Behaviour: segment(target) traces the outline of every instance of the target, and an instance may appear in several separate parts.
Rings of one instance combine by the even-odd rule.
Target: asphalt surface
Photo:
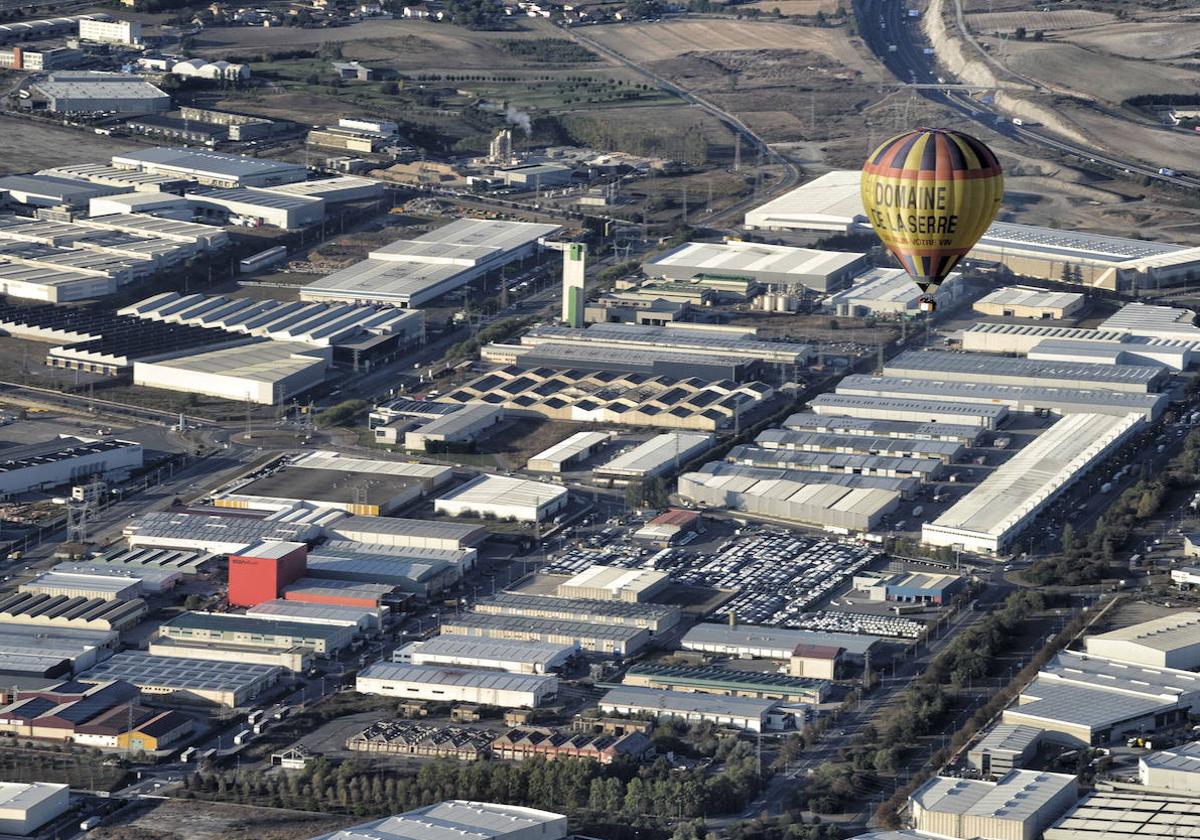
[[[1065,141],[1038,127],[1014,125],[1004,113],[960,90],[952,89],[954,80],[945,77],[946,83],[940,82],[934,55],[927,55],[918,32],[919,18],[908,18],[906,4],[893,0],[854,0],[853,6],[862,39],[878,59],[898,79],[905,84],[922,85],[917,90],[926,99],[959,112],[966,118],[1010,139],[1074,157],[1095,166],[1105,167],[1123,174],[1137,174],[1165,184],[1192,189],[1200,188],[1200,179],[1189,175],[1162,176],[1156,167],[1131,158],[1121,158]]]

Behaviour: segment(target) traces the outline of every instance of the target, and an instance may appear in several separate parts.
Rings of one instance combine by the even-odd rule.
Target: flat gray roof
[[[413,642],[399,649],[407,653],[416,653],[508,662],[513,661],[535,664],[551,662],[574,651],[574,647],[562,644],[525,640],[494,639],[450,634],[442,634],[425,641]]]
[[[203,200],[208,199],[226,202],[233,202],[273,209],[296,210],[307,208],[321,202],[320,198],[288,194],[266,189],[244,188],[230,188],[190,192],[186,194],[186,198]]]
[[[911,800],[927,810],[939,813],[1023,822],[1030,820],[1065,791],[1074,789],[1077,783],[1075,775],[1047,773],[1039,771],[1014,769],[995,782],[941,776],[933,778],[912,794]]]
[[[441,521],[435,521],[388,517],[352,516],[337,521],[329,530],[336,532],[357,532],[409,536],[420,538],[474,540],[487,530],[478,525],[467,525]]]
[[[1085,840],[1090,837],[1099,840],[1190,840],[1200,837],[1200,806],[1195,797],[1178,795],[1174,796],[1138,792],[1106,791],[1090,794],[1044,832],[1044,840]]]
[[[1044,735],[1044,730],[1036,727],[1023,725],[998,723],[988,729],[982,738],[972,747],[972,751],[984,751],[1020,754],[1024,752],[1037,742]]]
[[[939,457],[954,458],[962,451],[962,444],[955,441],[897,437],[888,437],[801,431],[786,429],[766,429],[755,440],[758,445],[783,450],[810,447],[824,451],[837,452],[848,450],[878,455],[888,455],[894,452],[917,453]]]
[[[1193,646],[1200,645],[1200,612],[1190,611],[1169,615],[1103,633],[1090,636],[1087,641],[1122,641],[1164,652],[1169,652]]]
[[[853,374],[844,378],[838,386],[838,397],[845,395],[870,397],[877,401],[881,397],[899,397],[904,400],[934,400],[962,406],[961,413],[969,413],[969,409],[983,406],[1003,412],[1009,405],[1017,406],[1016,410],[1030,410],[1034,407],[1053,408],[1065,413],[1142,413],[1148,416],[1155,414],[1166,399],[1163,394],[1108,390],[1100,388],[1049,387],[941,381],[894,376],[876,376]],[[819,395],[813,403],[827,396]]]
[[[234,614],[198,612],[186,612],[162,624],[163,628],[185,628],[228,633],[274,634],[302,638],[320,638],[330,642],[339,639],[345,635],[346,628],[339,626],[328,626],[268,618],[259,618]]]
[[[689,630],[682,640],[684,648],[691,644],[739,646],[749,648],[764,647],[792,650],[801,645],[811,645],[843,648],[848,654],[862,656],[877,645],[881,639],[873,636],[803,630],[753,625],[740,625],[733,627],[723,623],[701,622]]]
[[[769,449],[739,443],[728,452],[727,459],[732,462],[753,465],[777,466],[783,468],[817,471],[834,470],[856,474],[877,471],[907,474],[932,474],[942,469],[942,461],[931,458],[926,458],[819,451],[805,451],[785,449]]]
[[[252,687],[283,674],[283,669],[276,666],[241,662],[235,660],[203,660],[153,655],[138,651],[123,651],[90,669],[78,678],[85,682],[101,682],[106,680],[121,679],[139,686],[153,686],[183,690],[217,690],[232,691]]]
[[[124,165],[139,168],[144,165],[159,166],[179,171],[184,174],[205,176],[212,175],[229,178],[260,176],[281,173],[293,174],[305,172],[304,165],[260,158],[254,158],[205,150],[162,147],[156,147],[151,149],[135,150],[114,155],[111,160],[116,166]]]
[[[557,686],[557,677],[548,675],[517,674],[506,672],[456,666],[432,665],[417,665],[383,662],[377,662],[358,673],[359,679],[377,679],[433,685],[454,686],[503,691],[543,691]]]
[[[1186,246],[1077,231],[1070,231],[1004,222],[993,222],[977,244],[993,249],[1005,247],[1065,258],[1084,258],[1117,262],[1130,261],[1188,250]]]
[[[866,407],[900,411],[906,410],[988,417],[998,422],[1008,414],[1008,407],[1001,405],[987,405],[964,403],[947,400],[921,399],[912,399],[901,397],[881,397],[836,393],[819,394],[809,401],[809,405],[819,405],[833,407]]]
[[[970,353],[959,353],[940,351],[903,351],[884,365],[884,376],[907,376],[916,372],[930,374],[926,378],[935,378],[937,374],[947,373],[1015,377],[1031,380],[1043,380],[1084,381],[1102,388],[1106,385],[1137,384],[1148,389],[1163,377],[1163,369],[1159,366],[1048,361]]]
[[[658,266],[682,269],[696,274],[745,276],[756,277],[761,274],[783,274],[792,276],[797,282],[814,275],[827,276],[863,259],[864,254],[742,242],[724,243],[686,243],[651,260],[646,264],[652,268]]]
[[[1005,709],[1005,719],[1012,715],[1018,718],[1087,727],[1093,730],[1175,709],[1179,706],[1179,700],[1171,697],[1156,697],[1145,694],[1131,694],[1050,680],[1039,676],[1021,692],[1021,703]]]
[[[520,632],[551,633],[583,639],[597,639],[627,641],[645,633],[644,629],[632,626],[600,624],[582,621],[565,621],[547,618],[469,613],[459,616],[444,616],[443,628],[497,629]]]
[[[1149,768],[1189,773],[1200,773],[1200,742],[1191,742],[1148,754],[1139,759]]]
[[[456,800],[451,800],[321,835],[311,840],[487,840],[511,837],[537,837],[541,840],[560,840],[567,835],[567,819],[564,815],[522,807]]]
[[[629,707],[661,713],[696,713],[742,717],[759,721],[770,711],[779,705],[780,701],[741,697],[716,695],[632,686],[619,686],[609,690],[600,700],[601,706]]]
[[[677,613],[680,608],[671,605],[648,603],[571,598],[515,592],[501,592],[477,601],[481,605],[493,605],[504,608],[555,611],[574,611],[581,615],[660,619],[669,617]],[[632,572],[636,570],[620,569],[624,572]]]

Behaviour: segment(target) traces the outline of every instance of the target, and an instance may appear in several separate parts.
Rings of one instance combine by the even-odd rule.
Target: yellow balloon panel
[[[938,285],[980,238],[998,213],[1003,193],[1003,173],[993,153],[982,142],[959,132],[935,129],[922,129],[893,137],[878,147],[863,166],[861,186],[862,201],[869,220],[879,237],[922,288]]]

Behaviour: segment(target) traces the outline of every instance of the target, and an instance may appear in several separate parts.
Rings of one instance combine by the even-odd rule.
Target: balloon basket
[[[919,299],[918,303],[920,311],[932,313],[932,312],[936,311],[936,302],[932,297],[924,296]]]

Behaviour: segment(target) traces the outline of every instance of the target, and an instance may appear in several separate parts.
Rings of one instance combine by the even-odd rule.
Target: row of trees
[[[473,337],[453,345],[446,353],[446,358],[450,361],[472,357],[483,345],[494,342],[502,342],[524,330],[535,322],[537,318],[527,317],[510,317],[495,322],[482,329]]]
[[[283,775],[216,771],[195,773],[185,777],[183,796],[188,797],[369,817],[409,810],[448,799],[500,802],[568,813],[584,824],[604,823],[655,826],[666,820],[691,819],[743,809],[760,790],[753,749],[746,743],[732,740],[723,751],[724,772],[707,777],[702,770],[676,770],[663,757],[643,766],[627,761],[604,766],[592,760],[564,759],[549,761],[537,758],[514,764],[442,760],[425,763],[414,775],[386,767],[370,767],[352,759],[335,767],[320,758],[303,770]]]
[[[538,38],[534,39],[515,39],[501,42],[505,51],[515,56],[545,63],[576,63],[597,61],[599,57],[586,48],[570,40],[558,38]]]
[[[1129,538],[1134,529],[1157,514],[1169,494],[1177,488],[1190,486],[1197,481],[1197,468],[1200,463],[1200,430],[1193,430],[1185,440],[1182,452],[1172,459],[1156,476],[1146,472],[1138,482],[1123,492],[1097,521],[1091,532],[1084,537],[1077,534],[1069,522],[1063,527],[1060,555],[1036,561],[1026,572],[1027,579],[1038,585],[1079,585],[1099,582],[1104,578],[1115,561],[1115,553]]]
[[[352,425],[356,417],[369,407],[369,403],[360,399],[350,399],[337,404],[315,415],[314,422],[320,428],[328,428],[336,426],[345,426]]]
[[[863,728],[841,762],[826,762],[816,769],[798,795],[799,802],[817,813],[841,812],[856,802],[864,790],[875,784],[880,775],[894,775],[901,766],[905,753],[944,723],[953,699],[951,691],[988,674],[997,654],[1015,637],[1020,624],[1045,607],[1044,598],[1037,592],[1020,591],[1010,595],[1001,608],[977,622],[957,637],[905,691],[880,728],[870,725]]]

